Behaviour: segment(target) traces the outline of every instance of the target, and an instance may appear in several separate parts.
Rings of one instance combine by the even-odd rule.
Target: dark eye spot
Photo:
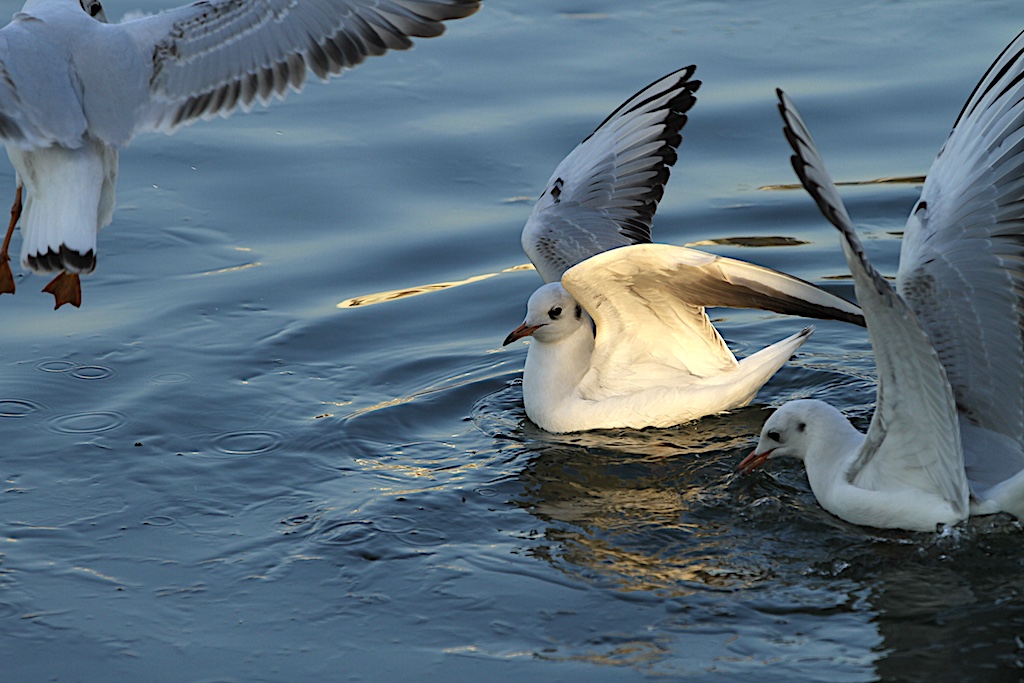
[[[94,2],[89,4],[89,12],[90,16],[94,17],[98,15],[102,10],[102,5],[98,2]]]
[[[766,436],[771,440],[778,442],[780,441],[780,432],[773,430],[768,432]]]
[[[806,424],[802,422],[798,424],[797,429],[800,432],[804,432],[806,428]]]
[[[555,307],[550,309],[548,315],[553,320],[557,319],[562,313],[562,307]]]
[[[578,303],[575,307],[575,317],[578,321],[581,318],[582,314],[582,309],[581,307]]]

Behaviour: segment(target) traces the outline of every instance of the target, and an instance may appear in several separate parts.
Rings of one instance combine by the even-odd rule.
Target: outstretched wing
[[[966,516],[968,512],[968,486],[964,468],[956,404],[940,359],[913,310],[868,261],[841,198],[807,129],[790,99],[779,89],[779,109],[785,122],[784,132],[795,154],[791,160],[798,177],[828,220],[839,229],[843,250],[854,280],[856,294],[865,318],[875,357],[878,375],[877,404],[864,445],[848,476],[859,486],[880,490],[909,487],[933,492],[948,500],[958,514]]]
[[[561,283],[594,319],[597,331],[591,366],[602,370],[601,384],[612,385],[617,381],[608,373],[619,373],[623,383],[642,375],[648,364],[654,373],[663,373],[666,366],[676,368],[680,373],[706,377],[735,366],[735,358],[705,312],[705,307],[753,308],[803,316],[861,322],[859,308],[802,280],[756,265],[684,247],[661,244],[640,244],[607,251],[588,259],[566,271]]]
[[[943,362],[961,414],[973,425],[1002,434],[1018,445],[1016,450],[971,447],[971,440],[965,442],[971,481],[1005,479],[1024,468],[1024,456],[1019,445],[1024,443],[1024,34],[1020,35],[1003,51],[978,84],[961,113],[947,141],[930,168],[920,199],[909,217],[905,232],[897,281],[899,291],[914,310]]]
[[[695,66],[689,66],[659,79],[632,96],[611,114],[557,166],[523,230],[522,247],[545,282],[558,281],[566,269],[594,255],[612,248],[651,241],[652,220],[677,157],[676,150],[682,139],[680,132],[687,119],[686,113],[695,103],[700,81],[693,80]]]
[[[282,98],[288,89],[301,90],[308,69],[322,80],[389,50],[410,48],[412,37],[434,37],[444,32],[443,21],[469,16],[479,8],[481,0],[202,0],[194,4],[118,24],[117,28],[127,33],[149,64],[147,73],[148,97],[139,110],[133,132],[156,130],[168,132],[195,119],[229,114],[237,108],[249,109],[256,100],[266,104],[272,97]]]

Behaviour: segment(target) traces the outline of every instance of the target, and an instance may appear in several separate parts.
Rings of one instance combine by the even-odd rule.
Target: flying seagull
[[[0,294],[15,291],[7,250],[15,226],[21,218],[23,268],[58,274],[43,290],[55,295],[55,307],[82,302],[79,274],[93,272],[97,261],[97,231],[112,221],[119,149],[140,133],[154,131],[170,133],[183,125],[283,98],[289,89],[300,91],[310,70],[322,81],[387,50],[410,48],[411,38],[441,35],[444,21],[468,16],[479,8],[480,0],[204,0],[156,14],[109,24],[99,0],[30,0],[0,32],[0,135],[17,175],[16,195],[9,227],[0,252]]]

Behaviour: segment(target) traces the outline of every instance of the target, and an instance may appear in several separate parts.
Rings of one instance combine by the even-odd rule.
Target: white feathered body
[[[549,342],[535,334],[528,349],[523,378],[524,407],[530,419],[545,430],[558,433],[613,428],[668,427],[747,405],[761,388],[785,363],[808,337],[811,330],[804,330],[737,362],[729,352],[729,362],[721,361],[716,368],[700,361],[700,370],[687,369],[687,340],[682,340],[673,358],[637,357],[633,363],[623,363],[617,359],[607,366],[594,356],[595,338],[588,318],[567,336]],[[619,348],[635,348],[627,338],[615,342]],[[705,361],[705,355],[696,353],[693,358]]]
[[[71,272],[90,272],[95,266],[96,232],[111,221],[118,164],[118,145],[128,141],[137,104],[126,99],[125,93],[146,93],[135,46],[117,27],[101,23],[83,11],[78,3],[58,0],[30,0],[9,25],[0,30],[0,66],[4,80],[0,93],[4,100],[18,102],[18,108],[4,107],[3,122],[7,152],[24,192],[21,258],[23,267],[42,272],[66,269]]]

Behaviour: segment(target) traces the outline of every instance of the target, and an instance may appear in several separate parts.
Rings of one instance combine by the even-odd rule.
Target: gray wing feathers
[[[1024,37],[1022,33],[999,56],[973,91],[946,143],[930,169],[920,199],[909,217],[903,243],[897,286],[917,314],[945,365],[961,414],[974,425],[1006,435],[1019,444],[1024,438],[1024,198]],[[1020,449],[997,456],[1017,459],[1016,468],[1024,467]]]
[[[691,66],[661,78],[635,94],[614,111],[557,166],[522,232],[522,247],[546,283],[557,281],[566,269],[602,251],[632,244],[650,242],[653,217],[677,157],[676,149],[681,142],[680,131],[687,121],[686,113],[695,103],[700,81],[692,79],[695,67]]]
[[[151,48],[153,70],[149,81],[151,104],[139,128],[169,131],[194,119],[228,114],[239,107],[249,109],[257,99],[262,103],[284,96],[289,88],[299,90],[305,81],[307,69],[323,80],[363,61],[367,57],[412,46],[411,37],[433,37],[443,32],[443,21],[467,16],[477,10],[481,0],[203,0],[190,6],[120,24],[135,35],[142,49]]]
[[[870,488],[882,489],[899,486],[899,482],[937,493],[950,502],[959,515],[968,512],[968,493],[956,406],[943,366],[927,335],[909,306],[868,261],[840,196],[809,133],[790,99],[779,90],[780,112],[785,122],[785,135],[795,153],[791,160],[798,177],[824,214],[840,231],[844,253],[854,279],[856,294],[866,320],[878,371],[877,406],[862,449],[849,474],[851,481]]]

